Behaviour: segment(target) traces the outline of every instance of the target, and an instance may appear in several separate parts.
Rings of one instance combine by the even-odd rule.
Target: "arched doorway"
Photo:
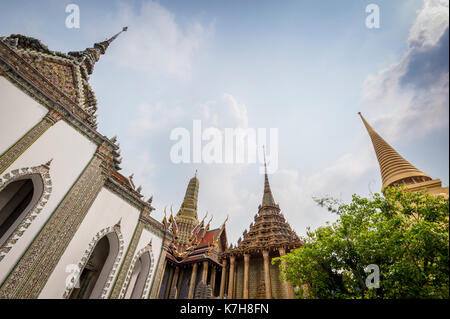
[[[25,218],[30,211],[35,207],[43,195],[44,187],[42,178],[39,173],[33,174],[23,175],[16,178],[11,181],[4,187],[0,189],[0,246],[4,245],[4,244]]]
[[[151,265],[151,258],[150,253],[147,251],[139,257],[134,266],[132,274],[129,282],[127,291],[125,295],[125,299],[140,299],[142,296],[147,279],[150,271]]]
[[[110,275],[119,252],[119,239],[116,232],[110,232],[98,240],[91,254],[80,275],[78,285],[71,291],[69,298],[72,299],[96,299],[101,297],[102,291]]]

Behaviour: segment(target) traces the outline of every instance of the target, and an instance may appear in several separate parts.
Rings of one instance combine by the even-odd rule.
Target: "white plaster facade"
[[[112,292],[116,293],[116,279],[125,278],[130,266],[122,267],[124,260],[130,260],[151,242],[151,259],[146,287],[143,291],[145,298],[149,296],[154,277],[158,271],[157,267],[162,245],[162,238],[166,230],[148,219],[147,214],[152,211],[151,203],[145,202],[130,180],[118,174],[118,144],[99,133],[89,117],[84,118],[88,112],[84,109],[79,112],[80,105],[66,104],[68,100],[57,98],[51,93],[59,92],[45,79],[23,73],[37,69],[17,59],[15,46],[0,37],[1,53],[15,51],[8,57],[0,54],[0,173],[0,213],[7,217],[0,219],[2,239],[12,234],[7,246],[0,244],[1,253],[0,264],[0,297],[13,298],[27,296],[21,289],[9,288],[17,283],[34,285],[29,294],[38,298],[67,298],[66,278],[71,274],[67,270],[67,265],[85,265],[96,245],[103,237],[114,238],[109,244],[120,251],[112,261],[114,265],[109,273],[104,265],[99,278],[104,278],[107,283],[97,280],[93,291],[101,291],[100,298],[109,298]],[[63,230],[71,234],[63,252],[58,255],[45,255],[41,251],[48,251],[49,242],[59,239],[46,239],[47,221],[57,211],[59,216],[64,209],[56,210],[65,198],[69,198],[72,209],[80,208],[83,218],[77,229]],[[31,168],[38,169],[44,167],[45,181],[40,190],[45,189],[40,201],[35,205],[36,186],[30,202],[14,197],[20,190],[20,183],[7,188],[19,176],[24,179],[29,178]],[[73,185],[83,189],[85,181],[91,177],[98,192],[89,208],[76,205],[95,193],[86,194],[74,191]],[[41,274],[33,268],[37,265],[26,260],[27,255],[43,257],[38,262],[52,261],[52,266],[45,266]],[[27,227],[13,229],[32,205],[33,218],[23,219]],[[55,63],[73,61],[57,55],[48,55],[36,53]],[[141,216],[146,224],[139,238],[133,238]],[[32,241],[36,238],[43,238],[46,248],[42,250]],[[62,225],[69,225],[62,219],[49,229],[61,229]],[[53,112],[51,121],[38,125],[49,112]],[[5,67],[4,61],[15,61],[15,68]],[[39,273],[38,280],[31,280],[31,272]],[[126,284],[125,279],[117,284],[117,290]],[[112,265],[108,254],[105,264]],[[28,273],[22,277],[22,269],[27,269]],[[14,280],[9,280],[14,271],[16,276]],[[13,208],[4,211],[6,204]],[[90,169],[97,172],[89,176]],[[34,289],[36,281],[40,290]],[[12,227],[5,220],[13,221]],[[109,181],[109,185],[103,184],[105,180]],[[133,241],[133,249],[128,249]],[[22,67],[22,72],[15,73]],[[74,76],[79,79],[80,74]]]
[[[66,271],[66,266],[72,264],[77,265],[81,260],[93,237],[102,229],[113,226],[120,221],[120,230],[123,237],[124,245],[123,249],[126,249],[130,243],[139,218],[140,213],[138,209],[132,206],[116,195],[104,187],[95,200],[75,235],[70,242],[56,267],[50,277],[39,298],[62,298],[64,292],[66,288],[65,282],[70,273]],[[120,262],[122,262],[125,255],[123,252]],[[114,274],[114,278],[117,276],[118,270]]]
[[[42,106],[26,94],[20,90],[4,77],[0,76],[0,122],[2,135],[0,133],[0,155],[24,135],[45,116],[48,111],[44,106]]]
[[[49,172],[52,183],[52,191],[48,201],[40,213],[25,232],[0,263],[0,281],[2,281],[27,248],[31,242],[74,183],[94,154],[97,146],[62,120],[50,127],[42,136],[41,136],[15,161],[6,170],[3,175],[15,169],[38,166],[44,164],[53,158]],[[38,108],[38,105],[28,105],[28,109]],[[2,132],[8,132],[1,128]]]
[[[163,241],[161,237],[157,236],[153,233],[144,228],[139,239],[139,241],[134,252],[133,259],[134,261],[138,256],[139,252],[143,249],[150,243],[152,247],[151,250],[151,263],[150,267],[151,271],[148,275],[147,279],[151,285],[152,281],[153,282],[158,260],[160,256]],[[130,286],[129,279],[135,265],[133,262],[127,270],[127,279],[123,284],[121,288],[121,298],[130,294],[128,290],[130,290],[133,288],[131,284]],[[144,292],[144,298],[148,298],[150,292],[150,288]]]

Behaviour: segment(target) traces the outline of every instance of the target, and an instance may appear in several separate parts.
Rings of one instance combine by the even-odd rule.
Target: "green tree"
[[[376,193],[370,198],[364,198],[354,194],[350,203],[341,203],[331,198],[315,199],[319,205],[338,215],[337,221],[312,231],[308,229],[303,246],[279,258],[274,258],[273,263],[280,262],[281,276],[298,288],[297,293],[298,298],[449,298],[449,198],[438,197],[423,193],[414,193],[398,188],[386,188],[384,196]],[[372,264],[379,266],[379,288],[367,288],[366,281],[370,273],[366,273],[366,267]]]

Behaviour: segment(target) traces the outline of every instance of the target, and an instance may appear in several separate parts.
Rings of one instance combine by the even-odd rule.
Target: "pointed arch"
[[[7,173],[0,177],[0,216],[0,224],[4,227],[0,231],[0,262],[19,240],[45,206],[49,199],[52,191],[52,183],[49,171],[50,171],[50,162],[34,167],[26,167],[19,169],[15,169]]]
[[[154,258],[152,250],[152,243],[150,243],[140,250],[137,253],[133,259],[131,264],[128,270],[126,278],[121,291],[118,298],[123,299],[127,295],[133,299],[143,299],[147,297],[149,293],[151,280],[152,275],[154,266]],[[138,273],[137,269],[138,265],[140,268]],[[127,290],[131,289],[131,293]]]
[[[97,256],[98,249],[107,248],[107,252],[97,259],[101,259],[100,262],[99,273],[91,287],[89,292],[79,298],[100,299],[104,299],[106,298],[113,279],[119,266],[124,250],[124,242],[122,234],[120,230],[120,221],[117,224],[111,227],[104,228],[94,236],[84,253],[83,256],[78,264],[79,274],[78,278],[72,278],[71,285],[67,285],[62,298],[70,298],[75,289],[75,280],[82,281],[83,271],[85,271],[88,262],[92,262]]]

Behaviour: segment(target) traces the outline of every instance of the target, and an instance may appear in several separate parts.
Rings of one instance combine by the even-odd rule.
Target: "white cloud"
[[[220,99],[214,101],[210,101],[202,105],[203,112],[202,117],[205,124],[216,127],[221,128],[248,128],[248,116],[247,109],[246,105],[237,101],[232,95],[227,93],[223,93]]]
[[[254,208],[251,201],[247,198],[252,194],[245,194],[246,187],[242,187],[242,181],[240,177],[251,167],[247,164],[219,164],[215,165],[202,165],[199,170],[200,188],[200,198],[199,207],[209,211],[214,217],[214,226],[220,225],[228,214],[230,222],[229,225],[234,225],[227,230],[229,239],[236,241],[238,237],[242,234],[243,228],[234,226],[241,225],[246,228],[250,222],[253,215],[257,210],[257,204]],[[248,116],[246,104],[240,102],[232,95],[228,93],[224,93],[215,100],[209,101],[201,105],[201,118],[203,128],[210,127],[216,127],[222,130],[225,128],[248,128]]]
[[[410,30],[407,51],[400,57],[399,61],[382,70],[377,74],[368,77],[364,84],[362,94],[362,103],[369,114],[370,121],[382,131],[385,138],[392,142],[400,138],[412,138],[434,130],[448,127],[449,78],[448,59],[448,28],[449,24],[448,7],[448,1],[426,0],[423,8],[419,11],[415,21]]]
[[[368,173],[377,169],[376,158],[369,152],[373,152],[370,145],[366,143],[361,145],[360,152],[356,153],[348,153],[341,156],[327,167],[316,172],[308,173],[293,169],[281,169],[270,177],[271,186],[276,202],[278,202],[287,220],[299,235],[304,235],[308,226],[314,229],[325,224],[328,221],[333,222],[337,216],[320,207],[314,202],[313,198],[331,197],[342,200],[347,201],[351,199],[351,195],[355,193],[364,193],[361,189],[361,185],[367,185],[367,193],[374,192],[379,192],[378,188],[374,190],[372,185],[366,183],[365,179]]]
[[[135,136],[139,136],[141,135],[146,136],[150,133],[154,133],[171,127],[174,127],[179,120],[183,118],[186,114],[181,107],[170,107],[170,111],[168,111],[168,107],[162,104],[163,103],[149,104],[144,103],[138,106],[137,117],[131,122],[130,127]]]
[[[120,24],[129,26],[126,36],[120,37],[121,45],[117,47],[108,54],[108,58],[123,66],[139,72],[151,73],[153,75],[172,75],[185,78],[191,71],[194,58],[204,43],[214,32],[214,23],[206,26],[197,21],[193,21],[184,28],[177,24],[174,14],[167,10],[157,2],[149,1],[143,1],[138,12],[134,12],[130,4],[120,1],[118,17],[114,17],[114,25]]]
[[[449,16],[448,12],[449,8],[449,4],[448,0],[425,0],[423,9],[419,11],[415,21],[410,31],[410,35],[408,41],[410,44],[418,40],[416,39],[423,39],[423,45],[433,45],[440,40],[439,39],[449,24]]]

